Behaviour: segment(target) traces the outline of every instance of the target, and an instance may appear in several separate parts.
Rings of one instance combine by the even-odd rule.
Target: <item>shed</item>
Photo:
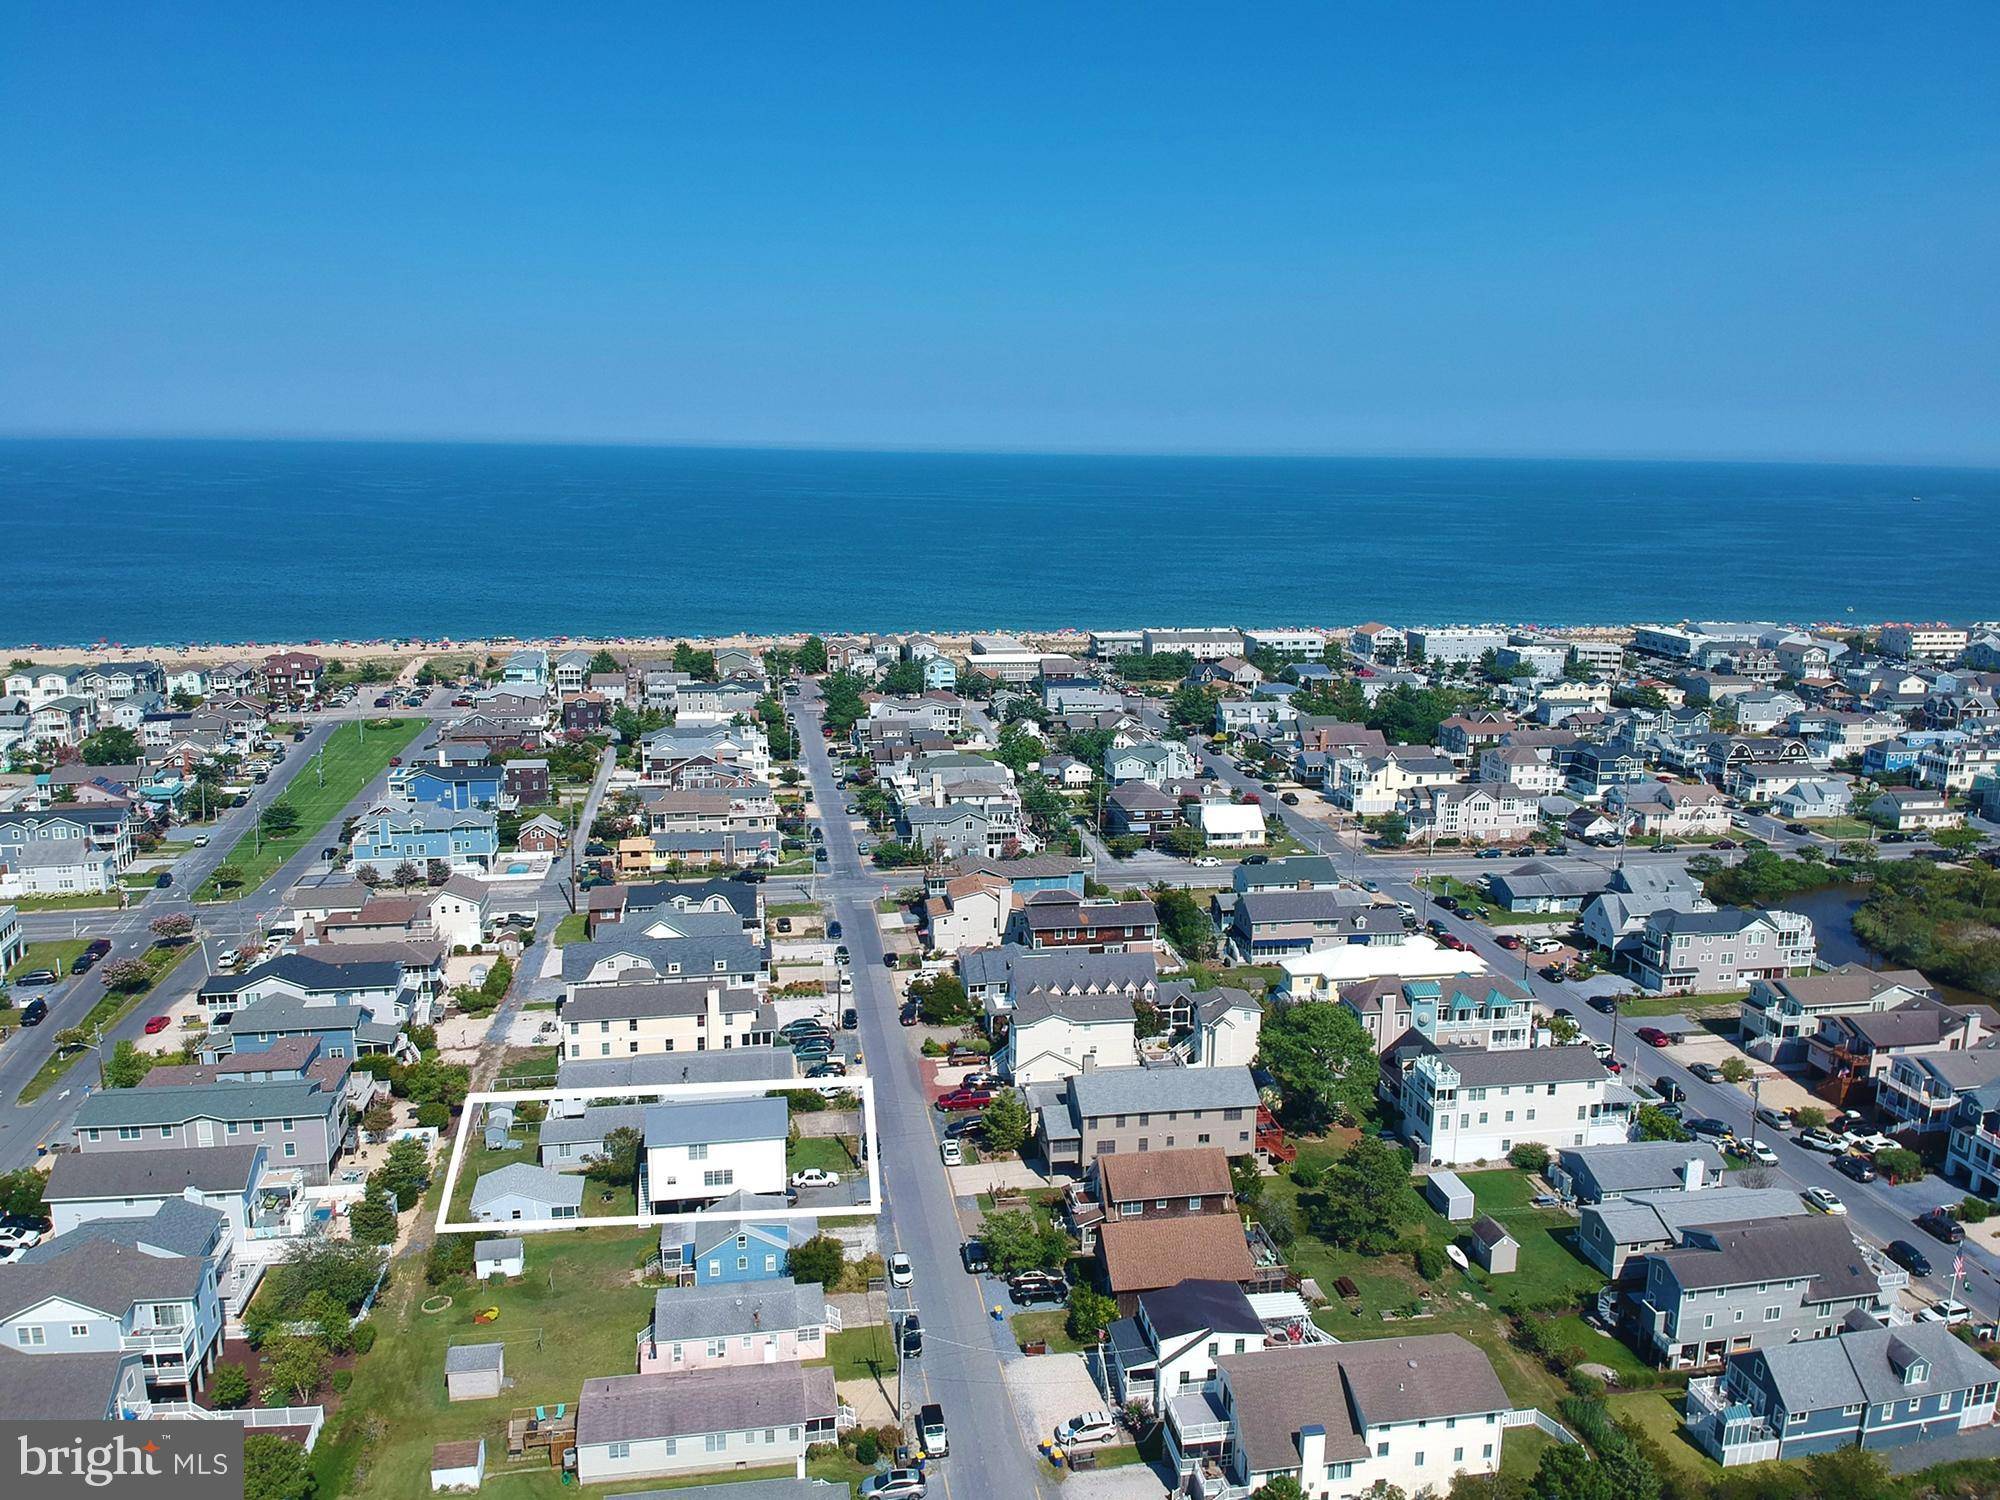
[[[580,1217],[584,1186],[581,1178],[569,1177],[520,1161],[479,1176],[471,1196],[471,1216],[476,1220],[491,1222],[526,1220],[574,1219]]]
[[[483,1438],[435,1444],[430,1469],[431,1491],[469,1489],[478,1489],[483,1481],[484,1469],[484,1442]]]
[[[1472,1219],[1475,1211],[1474,1197],[1471,1191],[1454,1172],[1446,1170],[1431,1173],[1425,1180],[1425,1197],[1448,1222],[1464,1222]]]
[[[481,1281],[494,1277],[513,1278],[524,1274],[524,1243],[519,1237],[506,1237],[479,1242],[475,1247],[475,1277]]]
[[[445,1368],[449,1400],[453,1401],[493,1398],[501,1393],[504,1381],[504,1345],[498,1342],[452,1346],[446,1349]]]
[[[503,1151],[515,1147],[518,1143],[514,1140],[508,1127],[504,1124],[489,1120],[484,1127],[483,1142],[485,1149],[489,1151]]]
[[[1490,1216],[1482,1216],[1474,1225],[1470,1233],[1473,1255],[1480,1266],[1492,1274],[1513,1273],[1517,1268],[1519,1244],[1501,1223]]]

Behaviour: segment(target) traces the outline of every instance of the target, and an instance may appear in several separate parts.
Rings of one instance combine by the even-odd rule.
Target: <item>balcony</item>
[[[1226,1450],[1231,1434],[1231,1423],[1214,1394],[1204,1389],[1174,1396],[1166,1403],[1167,1420],[1174,1430],[1185,1466],[1196,1456],[1189,1451],[1198,1447],[1213,1450],[1201,1456],[1218,1458]]]

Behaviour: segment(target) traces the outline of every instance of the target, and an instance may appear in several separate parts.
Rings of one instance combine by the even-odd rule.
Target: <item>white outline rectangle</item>
[[[468,1136],[484,1104],[609,1099],[667,1103],[675,1099],[754,1099],[780,1093],[859,1094],[862,1119],[862,1151],[868,1184],[867,1199],[863,1203],[759,1209],[754,1217],[771,1220],[863,1215],[878,1216],[882,1212],[879,1152],[872,1077],[704,1082],[589,1088],[552,1088],[474,1092],[468,1094],[459,1118],[435,1226],[437,1233],[507,1234],[589,1229],[658,1227],[662,1223],[743,1219],[742,1211],[703,1209],[661,1214],[646,1212],[620,1216],[453,1222],[449,1216]]]

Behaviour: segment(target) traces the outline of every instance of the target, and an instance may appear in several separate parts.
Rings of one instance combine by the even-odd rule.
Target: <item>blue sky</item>
[[[732,442],[1044,449],[1689,455],[2000,461],[2000,8],[1989,4],[1394,5],[616,6],[10,4],[0,14],[0,431]]]

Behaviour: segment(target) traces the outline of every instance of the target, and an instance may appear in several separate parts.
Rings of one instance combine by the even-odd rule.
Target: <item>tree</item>
[[[798,649],[796,659],[799,670],[807,675],[817,676],[826,672],[828,667],[828,655],[825,643],[817,634],[807,636]]]
[[[471,1274],[475,1267],[474,1237],[468,1235],[446,1235],[437,1240],[426,1257],[425,1278],[427,1284],[434,1287],[441,1286]]]
[[[49,1218],[44,1196],[47,1180],[46,1174],[26,1167],[0,1175],[0,1214],[45,1221]]]
[[[511,984],[513,969],[510,961],[503,956],[494,960],[482,981],[480,989],[483,996],[496,1002],[504,998]]]
[[[1373,819],[1368,825],[1385,848],[1401,848],[1407,844],[1410,830],[1407,818],[1401,813],[1390,813]]]
[[[635,1127],[624,1126],[606,1133],[603,1153],[591,1161],[586,1170],[586,1176],[594,1181],[615,1186],[636,1184],[640,1158],[644,1143],[643,1133]]]
[[[1290,1475],[1281,1474],[1274,1477],[1251,1493],[1250,1500],[1305,1500],[1305,1493],[1298,1479]]]
[[[437,857],[426,860],[425,871],[425,883],[432,887],[442,886],[451,878],[452,870],[448,862]]]
[[[1898,1147],[1877,1152],[1873,1158],[1876,1169],[1891,1181],[1897,1183],[1915,1181],[1926,1174],[1922,1158],[1914,1151]]]
[[[381,1188],[370,1185],[362,1199],[349,1210],[348,1220],[350,1233],[355,1242],[365,1245],[385,1245],[393,1242],[396,1232],[396,1213]]]
[[[422,871],[414,861],[405,860],[398,863],[392,871],[391,877],[392,883],[400,889],[412,887],[422,883]]]
[[[1816,1455],[1808,1459],[1805,1466],[1809,1492],[1820,1500],[1874,1500],[1893,1491],[1888,1465],[1878,1453],[1860,1448],[1843,1448]]]
[[[1018,1091],[1009,1090],[998,1095],[983,1113],[984,1143],[992,1151],[1004,1156],[1019,1151],[1030,1136],[1033,1126],[1032,1115]]]
[[[1636,1118],[1639,1139],[1650,1141],[1686,1141],[1692,1138],[1690,1133],[1679,1121],[1664,1113],[1657,1105],[1645,1105],[1638,1110]]]
[[[1575,1044],[1582,1036],[1581,1028],[1572,1016],[1551,1016],[1547,1023],[1552,1042],[1559,1046]]]
[[[616,674],[622,670],[616,658],[606,649],[600,648],[592,657],[587,669],[590,675]]]
[[[1070,1241],[1062,1231],[1024,1210],[988,1212],[984,1219],[980,1236],[988,1251],[989,1262],[995,1271],[1005,1274],[1026,1270],[1052,1269],[1063,1264],[1070,1252]]]
[[[259,817],[259,826],[265,839],[279,839],[296,832],[301,822],[299,813],[290,803],[281,800],[273,802],[264,808]]]
[[[1751,1076],[1751,1070],[1748,1064],[1740,1058],[1731,1056],[1720,1065],[1720,1072],[1724,1080],[1733,1084],[1743,1082]]]
[[[211,1394],[217,1408],[231,1409],[242,1407],[248,1403],[252,1395],[251,1383],[246,1368],[240,1364],[229,1363],[217,1366],[212,1378]]]
[[[1409,1176],[1409,1164],[1401,1151],[1372,1136],[1363,1136],[1329,1165],[1318,1193],[1300,1203],[1309,1225],[1323,1240],[1365,1254],[1381,1254],[1394,1246],[1400,1227],[1415,1213],[1416,1203]]]
[[[1239,1207],[1256,1209],[1264,1195],[1265,1180],[1255,1157],[1246,1155],[1231,1158],[1229,1165],[1233,1194]]]
[[[1181,956],[1191,962],[1198,962],[1212,955],[1216,946],[1213,923],[1187,890],[1162,883],[1154,885],[1148,893],[1157,913],[1161,931]]]
[[[382,1166],[370,1177],[370,1185],[380,1187],[394,1196],[399,1207],[406,1209],[414,1205],[431,1180],[429,1153],[420,1139],[405,1137],[390,1144]]]
[[[240,867],[233,864],[225,863],[216,867],[212,872],[211,878],[218,889],[225,890],[240,887],[244,882],[244,873]]]
[[[80,747],[81,758],[86,765],[133,765],[140,759],[141,751],[138,735],[132,730],[108,725],[84,739]]]
[[[324,1382],[327,1352],[322,1342],[314,1337],[288,1335],[267,1345],[263,1352],[263,1372],[266,1380],[265,1399],[272,1404],[307,1405]]]
[[[1084,1343],[1096,1343],[1104,1330],[1119,1315],[1115,1299],[1080,1283],[1072,1288],[1068,1299],[1065,1327],[1071,1338]]]
[[[831,1286],[837,1284],[845,1268],[845,1253],[841,1241],[821,1232],[791,1250],[789,1258],[789,1271],[795,1282]]]
[[[392,1079],[392,1089],[418,1105],[435,1101],[452,1108],[462,1105],[469,1090],[469,1067],[461,1064],[444,1064],[433,1056],[424,1058],[406,1069],[399,1079]]]
[[[143,1081],[151,1066],[151,1060],[140,1053],[132,1040],[119,1040],[104,1065],[104,1083],[106,1088],[117,1089],[135,1088]]]
[[[1372,1106],[1380,1064],[1368,1034],[1355,1014],[1344,1005],[1313,1001],[1277,1005],[1264,1021],[1260,1044],[1262,1060],[1282,1090],[1287,1114],[1306,1128],[1318,1129],[1338,1119],[1357,1120],[1366,1116]]]
[[[387,1098],[375,1098],[362,1115],[361,1125],[365,1134],[376,1138],[386,1134],[394,1125],[394,1107]]]
[[[1541,1172],[1546,1168],[1549,1160],[1549,1151],[1546,1145],[1540,1142],[1526,1141],[1514,1146],[1509,1154],[1509,1161],[1514,1166],[1528,1172]]]
[[[151,980],[154,971],[142,958],[128,956],[112,960],[104,964],[99,973],[108,989],[124,992],[131,992],[144,988]]]
[[[913,980],[908,989],[909,998],[918,1001],[920,1017],[926,1025],[962,1025],[974,1017],[974,1008],[959,977],[950,971],[942,971]]]
[[[251,1433],[246,1436],[244,1450],[244,1500],[314,1500],[318,1484],[305,1450],[298,1444],[268,1433]]]
[[[1168,715],[1171,722],[1177,726],[1188,728],[1210,725],[1215,719],[1218,695],[1212,688],[1191,683],[1185,683],[1175,689],[1168,702]]]
[[[350,1339],[349,1315],[328,1292],[322,1290],[312,1294],[299,1309],[297,1321],[312,1324],[316,1336],[329,1352],[337,1354],[346,1352]]]
[[[1608,1469],[1594,1458],[1589,1449],[1581,1445],[1561,1444],[1544,1451],[1529,1488],[1531,1500],[1623,1500]]]
[[[192,917],[186,913],[170,913],[155,918],[148,924],[150,931],[156,939],[164,943],[183,941],[191,937],[194,927]]]

